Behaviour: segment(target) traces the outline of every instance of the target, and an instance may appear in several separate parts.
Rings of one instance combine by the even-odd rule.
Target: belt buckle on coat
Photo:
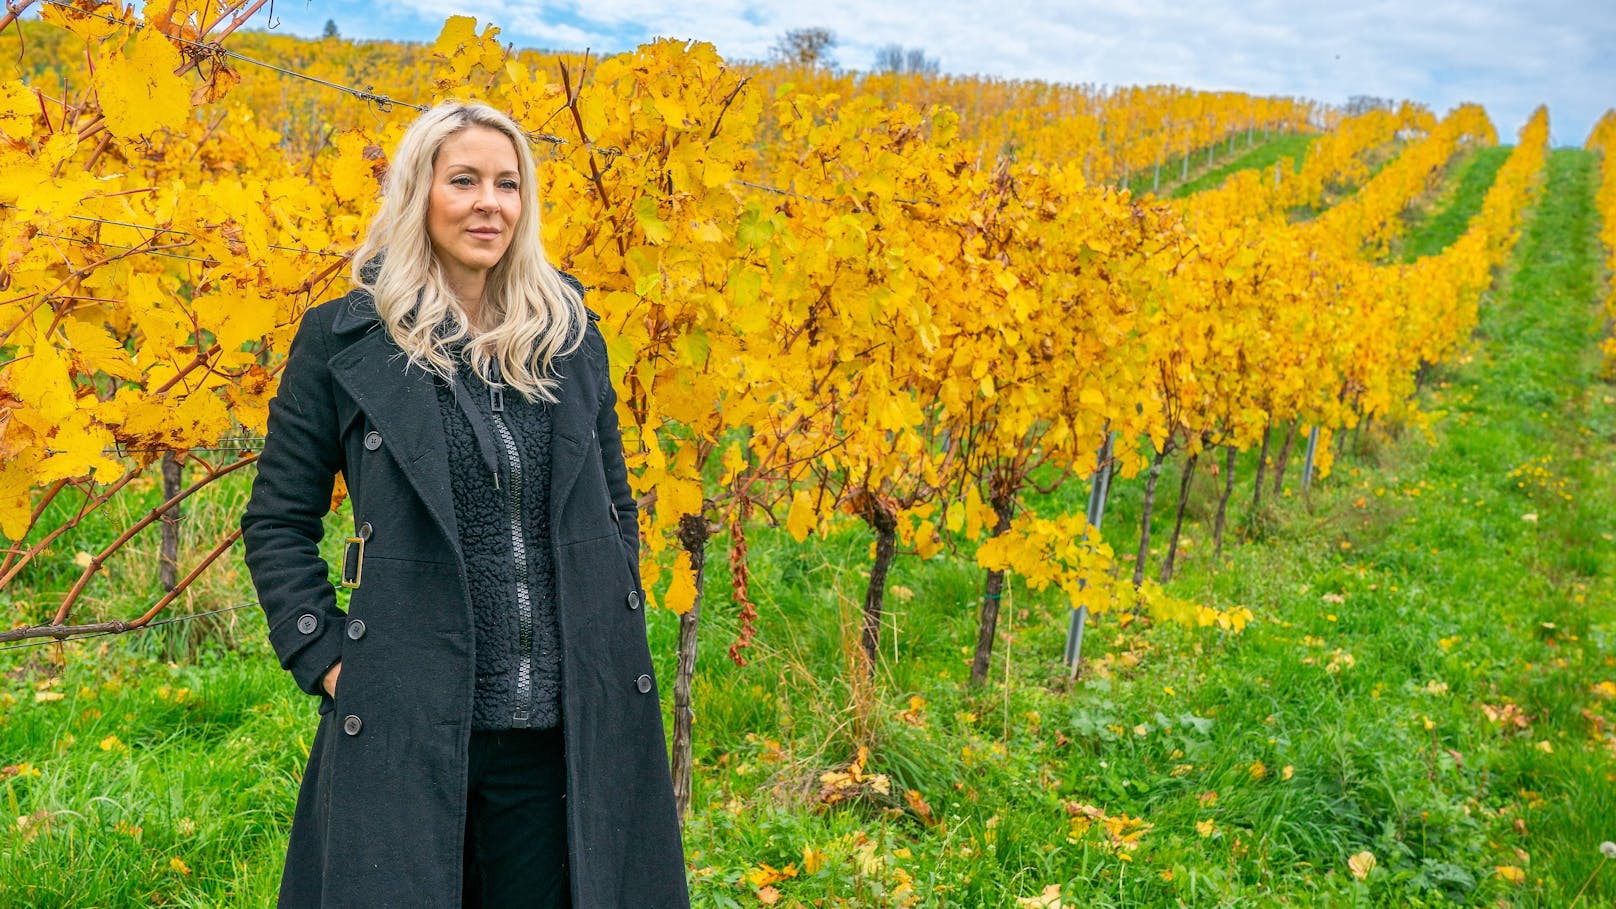
[[[365,542],[370,537],[372,529],[369,523],[365,522],[358,529],[357,535],[346,537],[340,582],[341,586],[356,590],[361,584],[362,568]]]

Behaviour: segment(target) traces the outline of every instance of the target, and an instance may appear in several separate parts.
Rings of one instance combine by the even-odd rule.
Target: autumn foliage
[[[1597,122],[1587,142],[1587,148],[1601,153],[1600,181],[1595,204],[1601,216],[1601,238],[1607,253],[1607,271],[1616,275],[1616,110],[1609,110]],[[1616,331],[1612,331],[1602,344],[1605,355],[1605,373],[1616,378]],[[1608,322],[1616,325],[1616,283],[1612,283],[1605,307]]]
[[[1483,111],[1467,105],[1439,120],[1416,106],[1346,118],[1307,102],[1162,87],[1113,90],[943,77],[856,76],[726,64],[708,44],[659,41],[609,59],[517,53],[499,43],[498,30],[455,16],[431,47],[361,47],[229,31],[248,5],[154,0],[141,12],[83,0],[42,6],[40,22],[12,23],[6,37],[19,68],[0,87],[0,532],[15,545],[0,575],[7,579],[42,550],[44,502],[76,494],[89,509],[161,457],[260,435],[286,347],[303,311],[345,290],[349,258],[373,209],[387,154],[418,106],[451,97],[487,99],[530,129],[540,150],[547,250],[583,282],[607,340],[648,547],[678,555],[647,560],[645,575],[677,613],[697,602],[692,549],[678,537],[691,515],[743,543],[745,521],[778,522],[801,542],[842,515],[864,519],[885,558],[997,538],[979,551],[980,564],[1060,587],[1094,611],[1135,604],[1168,619],[1237,626],[1246,615],[1199,612],[1151,588],[1115,583],[1108,548],[1073,519],[1034,513],[1035,476],[1086,477],[1108,433],[1124,478],[1176,451],[1250,447],[1282,420],[1337,433],[1371,417],[1407,415],[1417,370],[1461,344],[1539,180],[1547,138],[1546,114],[1535,115],[1471,228],[1444,253],[1404,265],[1384,262],[1408,206],[1464,147],[1496,141]],[[1321,130],[1309,156],[1173,204],[1112,188],[1132,174],[1267,130]],[[225,49],[354,89],[347,94],[229,57]],[[1351,196],[1310,221],[1292,215],[1348,188]],[[1371,177],[1367,157],[1397,139],[1403,151]]]

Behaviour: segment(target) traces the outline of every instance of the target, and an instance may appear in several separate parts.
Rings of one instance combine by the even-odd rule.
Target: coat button
[[[643,694],[649,693],[652,689],[653,685],[652,679],[649,674],[641,674],[636,681],[636,686],[639,692]]]
[[[299,632],[306,635],[314,632],[318,626],[318,620],[316,616],[312,614],[305,613],[298,618],[296,626]]]
[[[367,449],[373,451],[379,449],[382,443],[382,438],[379,432],[372,430],[365,435],[364,440],[364,444]]]
[[[364,636],[366,629],[365,623],[359,619],[355,619],[349,622],[347,632],[349,638],[353,640],[358,640]]]
[[[350,736],[355,736],[360,733],[362,726],[362,722],[360,718],[355,715],[347,715],[343,721],[343,728],[345,733]]]
[[[626,597],[627,607],[631,610],[636,610],[640,607],[641,601],[640,596],[637,591],[630,591]]]

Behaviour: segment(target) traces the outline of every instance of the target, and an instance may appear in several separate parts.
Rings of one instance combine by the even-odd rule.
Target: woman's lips
[[[500,235],[501,231],[493,228],[471,228],[468,232],[477,237],[485,239],[491,239]]]

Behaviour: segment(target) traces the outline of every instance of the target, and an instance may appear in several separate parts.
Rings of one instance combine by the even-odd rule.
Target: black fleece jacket
[[[438,401],[446,437],[456,521],[463,550],[474,621],[476,678],[472,718],[474,730],[496,730],[524,726],[516,718],[525,707],[528,728],[552,728],[560,724],[561,659],[549,512],[551,457],[551,419],[544,402],[527,402],[520,394],[505,392],[500,417],[511,439],[496,431],[489,387],[462,358],[457,377],[463,389],[459,397],[446,383],[438,383]],[[510,512],[513,502],[519,508],[529,602],[528,640],[522,641],[518,596],[519,572]],[[520,478],[513,475],[508,462],[507,440],[514,443],[521,465]],[[520,698],[523,651],[528,658],[528,697]],[[474,428],[468,409],[483,423]]]

